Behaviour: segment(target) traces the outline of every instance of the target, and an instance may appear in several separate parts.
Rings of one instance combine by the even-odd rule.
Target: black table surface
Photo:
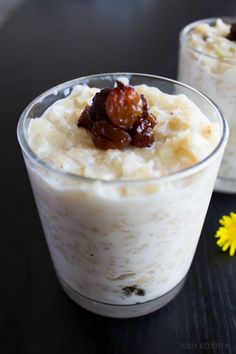
[[[150,315],[134,319],[125,320],[111,319],[95,315],[79,307],[66,296],[59,285],[54,272],[35,205],[26,171],[16,137],[16,126],[22,109],[39,93],[59,83],[87,74],[117,71],[143,72],[175,78],[177,69],[178,33],[183,26],[196,19],[219,16],[236,15],[236,0],[139,0],[135,1],[129,0],[112,1],[106,0],[31,0],[25,2],[0,29],[0,91],[1,113],[0,126],[1,190],[0,285],[0,353],[39,354],[109,353],[113,354],[200,353],[236,353],[236,283],[235,278],[236,258],[222,252],[215,243],[214,234],[218,226],[218,219],[223,215],[236,210],[236,195],[230,195],[215,193],[212,198],[197,250],[185,287],[173,301],[162,309]]]

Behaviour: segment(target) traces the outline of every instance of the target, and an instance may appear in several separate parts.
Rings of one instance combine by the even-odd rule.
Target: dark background
[[[37,94],[59,83],[82,75],[115,71],[128,71],[150,73],[175,78],[177,69],[178,33],[183,26],[196,19],[215,16],[236,15],[236,0],[230,0],[125,0],[114,1],[102,0],[30,0],[21,5],[0,28],[0,105],[1,109],[0,128],[1,189],[0,284],[0,354],[35,354],[82,354],[99,353],[103,354],[210,353],[236,353],[236,283],[235,279],[236,259],[224,253],[217,247],[213,236],[218,226],[218,218],[236,209],[236,196],[214,193],[197,250],[185,287],[174,301],[156,313],[136,319],[122,320],[103,318],[88,312],[73,303],[62,291],[56,279],[39,220],[15,132],[20,113]]]

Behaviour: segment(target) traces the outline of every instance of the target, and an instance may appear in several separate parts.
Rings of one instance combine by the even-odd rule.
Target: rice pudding
[[[71,93],[64,98],[57,100],[41,115],[29,121],[26,134],[29,145],[39,160],[48,165],[35,167],[26,155],[25,160],[48,245],[57,274],[62,284],[69,288],[68,294],[84,307],[101,314],[114,317],[131,317],[150,312],[163,305],[153,306],[151,301],[168,294],[185,278],[192,261],[212,192],[223,151],[218,152],[210,165],[206,164],[202,169],[199,164],[211,154],[219,143],[222,133],[222,126],[214,119],[211,111],[206,109],[212,116],[208,118],[185,94],[167,94],[154,87],[143,84],[134,86],[136,92],[147,100],[149,114],[156,118],[156,123],[152,130],[153,140],[151,146],[142,148],[135,146],[131,130],[127,130],[131,137],[130,144],[122,149],[99,149],[94,144],[91,131],[82,127],[78,127],[78,121],[86,107],[91,107],[95,94],[100,92],[99,88],[84,84],[73,85]],[[85,304],[76,294],[92,301],[97,304],[107,304],[116,307],[102,310]],[[121,305],[145,304],[146,308],[141,310],[134,306],[129,310],[120,310]],[[199,165],[195,172],[191,172],[191,166]],[[118,78],[128,86],[127,79]],[[183,177],[175,177],[183,171]]]

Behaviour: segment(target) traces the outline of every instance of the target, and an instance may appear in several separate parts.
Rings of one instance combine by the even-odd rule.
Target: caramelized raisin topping
[[[89,111],[90,116],[92,121],[106,120],[110,120],[109,119],[106,112],[106,101],[108,96],[111,91],[111,89],[106,88],[100,91],[101,92],[96,93],[92,101],[92,104]]]
[[[149,108],[150,108],[147,100],[143,94],[141,94],[141,98],[143,106],[143,111],[144,113],[148,113]]]
[[[152,128],[154,128],[155,127],[157,123],[157,119],[156,118],[153,114],[149,113],[145,113],[140,117],[144,117],[142,118],[144,119],[149,123]]]
[[[90,108],[89,106],[86,106],[84,110],[82,112],[78,121],[77,125],[78,127],[82,127],[88,130],[91,130],[92,126],[92,123],[89,112]]]
[[[231,26],[230,32],[226,38],[232,41],[236,41],[236,23],[233,23]]]
[[[146,118],[144,113],[144,116],[142,116],[138,119],[133,128],[131,133],[132,139],[132,144],[137,147],[141,148],[146,147],[151,147],[154,141],[154,135],[152,127],[152,123],[151,119],[147,119],[148,114]]]
[[[144,95],[140,95],[133,87],[127,86],[117,80],[117,87],[110,89],[106,88],[97,93],[93,98],[91,106],[86,106],[79,119],[77,125],[91,131],[92,141],[97,148],[105,150],[108,149],[123,149],[131,143],[133,145],[140,148],[151,147],[154,141],[154,136],[153,129],[157,123],[156,119],[149,111],[149,105],[147,100]]]
[[[97,148],[105,150],[110,149],[123,149],[127,146],[128,146],[131,140],[130,136],[127,132],[122,129],[113,126],[110,122],[104,121],[99,121],[94,124],[91,133],[92,131],[92,140],[94,144]]]
[[[133,126],[137,118],[142,112],[142,104],[141,97],[138,93],[133,87],[127,86],[117,80],[117,87],[112,90],[109,94],[106,101],[106,111],[109,118],[114,125],[120,128],[127,129],[131,129]]]

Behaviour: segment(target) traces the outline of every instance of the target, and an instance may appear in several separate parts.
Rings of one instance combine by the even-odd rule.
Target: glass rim
[[[103,73],[80,77],[55,86],[45,91],[30,102],[20,116],[17,127],[17,138],[22,151],[32,163],[50,172],[55,173],[60,176],[91,183],[99,182],[108,185],[145,184],[151,182],[157,182],[178,180],[192,175],[200,171],[210,163],[222,150],[225,146],[227,142],[229,131],[227,122],[222,111],[212,100],[202,93],[195,89],[183,83],[165,77],[148,74],[125,72],[115,72],[113,73]],[[165,175],[143,179],[116,179],[108,180],[84,176],[62,170],[42,159],[32,150],[25,136],[25,122],[28,116],[28,113],[33,106],[33,105],[42,100],[49,95],[59,91],[67,89],[86,80],[96,79],[109,77],[118,77],[116,76],[133,77],[142,77],[155,79],[177,85],[189,90],[201,96],[215,110],[216,110],[220,118],[222,125],[222,130],[220,139],[217,145],[209,155],[207,155],[204,159],[193,165],[187,168]]]
[[[216,22],[217,19],[221,19],[225,22],[232,22],[232,23],[236,22],[236,17],[224,16],[220,17],[218,17],[206,18],[195,21],[188,24],[184,27],[181,29],[179,37],[180,43],[184,43],[188,49],[189,49],[196,53],[209,58],[222,62],[235,65],[236,63],[236,57],[235,59],[230,57],[224,56],[226,57],[219,57],[209,54],[208,54],[203,51],[199,50],[188,44],[186,38],[189,33],[195,26],[199,24],[204,23],[210,24]]]

